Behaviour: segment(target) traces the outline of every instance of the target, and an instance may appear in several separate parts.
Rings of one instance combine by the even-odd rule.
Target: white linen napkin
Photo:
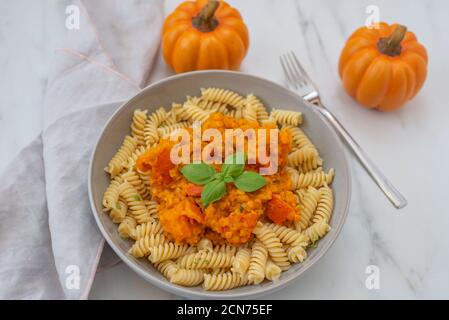
[[[55,52],[52,69],[49,77],[43,109],[44,123],[43,133],[21,152],[1,175],[0,194],[0,281],[0,299],[86,299],[88,295],[103,247],[104,241],[93,218],[88,199],[87,182],[88,164],[94,143],[106,121],[119,105],[111,102],[124,100],[137,92],[146,82],[155,56],[158,50],[163,16],[163,0],[114,0],[91,0],[87,1],[60,1],[61,13],[72,4],[80,10],[80,29],[67,29],[63,44]]]

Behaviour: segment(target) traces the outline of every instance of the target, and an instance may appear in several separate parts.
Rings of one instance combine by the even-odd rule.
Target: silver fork
[[[375,182],[396,208],[402,208],[407,205],[407,201],[404,196],[400,193],[369,158],[360,146],[352,137],[337,119],[321,102],[319,93],[313,84],[310,78],[293,52],[290,52],[280,56],[280,61],[284,72],[287,79],[288,87],[298,93],[305,100],[317,106],[317,110],[322,114],[341,136],[352,150],[368,173]]]

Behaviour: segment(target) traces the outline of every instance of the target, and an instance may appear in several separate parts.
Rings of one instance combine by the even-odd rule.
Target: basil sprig
[[[221,168],[221,172],[216,172],[213,166],[203,163],[198,163],[185,165],[181,170],[181,172],[188,181],[198,185],[205,185],[201,194],[201,201],[204,207],[222,198],[226,193],[226,183],[233,183],[239,189],[245,192],[253,192],[261,188],[266,185],[266,180],[258,173],[250,171],[245,171],[245,157],[244,153],[238,152],[227,157]]]

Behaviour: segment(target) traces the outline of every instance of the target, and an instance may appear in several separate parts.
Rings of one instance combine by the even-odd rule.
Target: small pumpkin
[[[345,91],[363,106],[378,109],[382,111],[390,111],[401,107],[419,92],[426,79],[428,58],[425,47],[419,43],[414,33],[408,32],[405,26],[395,24],[391,25],[380,23],[378,28],[371,29],[366,27],[359,28],[350,36],[341,54],[339,64],[339,72]]]
[[[197,0],[195,1],[186,1],[179,5],[166,19],[163,26],[163,55],[165,60],[177,73],[196,70],[213,69],[219,69],[238,70],[243,59],[247,52],[249,44],[248,30],[239,12],[223,1],[208,0]]]

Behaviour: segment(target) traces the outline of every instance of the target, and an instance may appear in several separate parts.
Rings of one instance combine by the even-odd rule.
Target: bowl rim
[[[122,103],[113,113],[105,123],[100,134],[96,140],[90,159],[88,173],[88,188],[89,200],[93,216],[102,235],[112,249],[126,265],[146,281],[164,290],[174,294],[189,298],[226,299],[251,298],[275,292],[295,282],[311,267],[327,253],[340,234],[341,230],[345,224],[348,215],[352,194],[352,176],[347,154],[342,142],[338,134],[321,113],[316,110],[317,107],[306,101],[295,92],[271,80],[261,77],[242,72],[222,70],[204,70],[182,73],[169,76],[150,84]],[[251,291],[234,293],[232,291],[208,291],[196,292],[187,287],[178,286],[165,279],[158,279],[151,274],[143,270],[128,257],[116,246],[109,233],[101,222],[99,213],[96,208],[93,193],[93,167],[99,143],[102,139],[108,126],[127,106],[144,95],[152,88],[165,85],[165,83],[175,81],[180,78],[189,77],[197,74],[219,76],[225,74],[230,74],[270,83],[270,85],[287,90],[304,103],[306,107],[316,114],[323,120],[324,124],[332,133],[336,137],[338,148],[342,151],[343,157],[343,168],[346,172],[347,182],[346,194],[348,195],[343,207],[344,211],[342,217],[342,223],[334,228],[335,234],[321,250],[319,254],[311,258],[310,264],[302,269],[300,273],[293,274],[291,278],[285,282],[277,281],[266,287],[258,286],[253,286]]]

